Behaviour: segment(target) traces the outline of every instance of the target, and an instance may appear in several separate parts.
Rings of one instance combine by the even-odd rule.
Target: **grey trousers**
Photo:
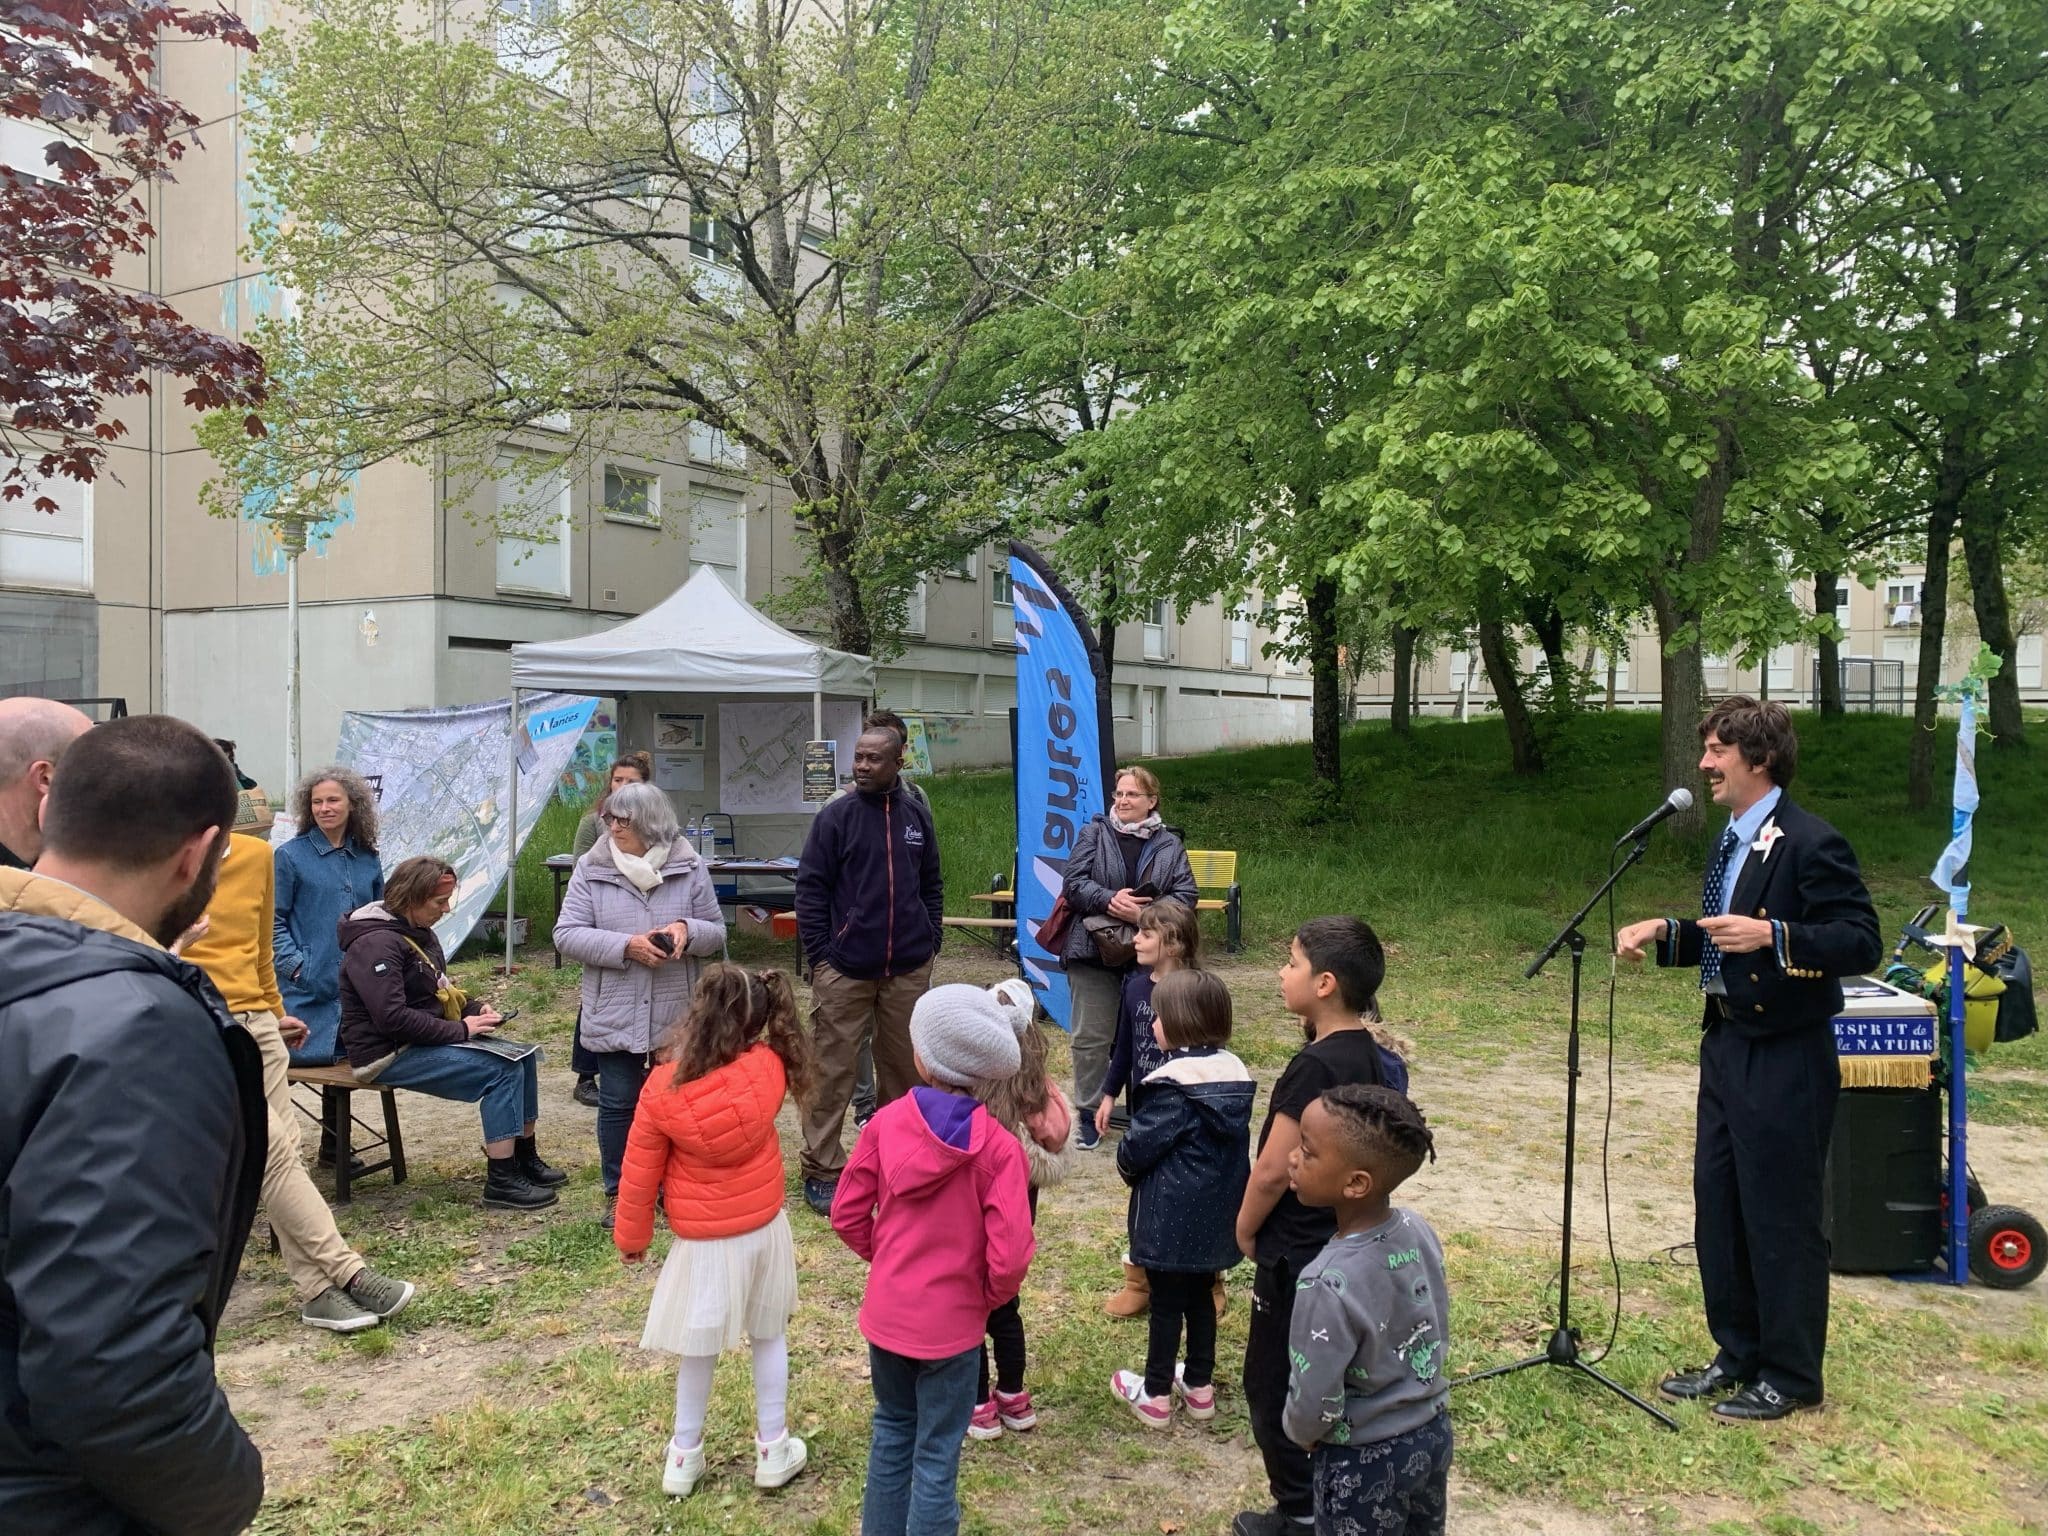
[[[1114,1042],[1123,975],[1093,962],[1070,960],[1065,963],[1072,1003],[1070,1048],[1074,1066],[1075,1113],[1091,1117],[1100,1100],[1102,1086]]]

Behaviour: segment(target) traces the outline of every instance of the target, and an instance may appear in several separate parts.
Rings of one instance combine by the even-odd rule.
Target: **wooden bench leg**
[[[335,1133],[336,1203],[347,1204],[352,1200],[353,1121],[349,1090],[336,1086],[323,1087],[323,1103],[328,1109]]]
[[[388,1159],[394,1185],[401,1184],[406,1180],[407,1171],[399,1120],[396,1092],[382,1093]]]

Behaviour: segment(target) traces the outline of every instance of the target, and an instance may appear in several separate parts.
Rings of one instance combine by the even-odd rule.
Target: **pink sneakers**
[[[1173,1409],[1172,1393],[1159,1397],[1147,1396],[1142,1373],[1125,1370],[1113,1372],[1110,1384],[1113,1392],[1141,1423],[1155,1429],[1170,1428]]]
[[[1015,1394],[1008,1394],[997,1390],[994,1395],[994,1404],[1004,1428],[1018,1432],[1029,1431],[1037,1425],[1037,1419],[1029,1391],[1021,1390]]]
[[[1037,1425],[1037,1419],[1029,1392],[1025,1390],[1012,1395],[995,1390],[989,1400],[977,1405],[973,1411],[967,1433],[971,1440],[992,1440],[1000,1437],[1005,1429],[1018,1432],[1029,1431]]]
[[[1213,1384],[1201,1387],[1189,1387],[1184,1381],[1184,1364],[1176,1364],[1173,1392],[1180,1400],[1189,1417],[1197,1422],[1204,1422],[1214,1419],[1216,1412],[1216,1392]]]

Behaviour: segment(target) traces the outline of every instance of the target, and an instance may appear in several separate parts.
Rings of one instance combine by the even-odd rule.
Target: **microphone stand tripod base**
[[[1577,1336],[1574,1330],[1561,1326],[1554,1330],[1543,1353],[1519,1361],[1478,1372],[1454,1382],[1453,1386],[1461,1386],[1543,1365],[1561,1366],[1579,1372],[1635,1406],[1669,1429],[1677,1431],[1680,1427],[1667,1413],[1621,1385],[1581,1358]]]

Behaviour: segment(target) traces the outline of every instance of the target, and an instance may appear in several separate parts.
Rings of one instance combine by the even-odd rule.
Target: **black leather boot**
[[[550,1206],[557,1202],[558,1196],[555,1190],[533,1182],[520,1171],[517,1154],[501,1158],[489,1158],[487,1176],[482,1198],[484,1207],[519,1210],[533,1210]]]
[[[569,1175],[545,1162],[537,1151],[536,1138],[532,1136],[515,1137],[514,1159],[521,1174],[529,1181],[540,1186],[552,1188],[566,1182]]]

